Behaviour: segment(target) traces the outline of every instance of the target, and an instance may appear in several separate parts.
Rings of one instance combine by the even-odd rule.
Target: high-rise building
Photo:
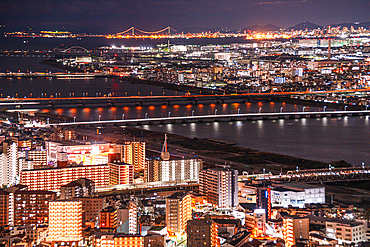
[[[9,193],[9,197],[8,216],[8,225],[13,226],[14,224],[14,220],[15,208],[14,201],[15,193],[18,191],[25,191],[29,188],[28,187],[20,184],[5,188],[4,191]]]
[[[137,234],[138,232],[138,214],[137,201],[136,199],[128,202],[127,206],[125,208],[121,208],[117,210],[117,224],[118,224],[117,228],[117,232],[119,232],[129,234]]]
[[[199,181],[199,172],[202,168],[203,164],[201,160],[197,159],[171,159],[170,154],[167,149],[167,136],[166,134],[160,158],[153,159],[146,162],[146,167],[144,172],[145,182],[168,181],[173,181],[190,180]]]
[[[82,202],[78,200],[61,200],[57,201],[51,201],[49,204],[49,222],[47,242],[75,242],[76,246],[82,238]]]
[[[165,160],[159,158],[150,160],[147,161],[147,166],[145,172],[145,178],[147,182],[166,181],[172,181],[191,180],[195,181],[199,180],[199,172],[202,168],[202,161],[199,159],[181,159]]]
[[[100,212],[100,228],[111,228],[113,232],[115,232],[117,228],[117,209],[113,207],[109,207],[104,209]]]
[[[43,167],[47,165],[47,150],[42,148],[43,147],[39,146],[35,148],[37,149],[28,150],[24,153],[26,153],[26,158],[34,161],[34,166],[37,167]]]
[[[82,178],[86,178],[95,182],[95,186],[102,186],[109,185],[109,165],[97,165],[95,166],[87,166],[67,167],[57,168],[41,169],[27,170],[21,172],[21,177],[20,182],[21,184],[29,186],[29,189],[36,190],[42,190],[59,191],[62,186],[67,184],[75,180]]]
[[[111,185],[124,184],[132,184],[134,181],[134,168],[132,164],[122,163],[109,163],[110,177],[110,183]]]
[[[181,234],[186,231],[187,227],[187,222],[192,219],[192,199],[191,195],[183,192],[177,192],[166,198],[166,222],[168,233],[171,235]]]
[[[9,193],[3,190],[0,190],[0,226],[3,226],[8,225],[9,215]]]
[[[195,220],[189,220],[187,223],[187,245],[190,246],[194,246],[215,247],[220,246],[220,243],[218,237],[218,228],[217,224],[212,221],[212,220],[208,218],[209,219]]]
[[[308,240],[309,238],[309,218],[307,217],[291,216],[287,216],[283,218],[283,238],[285,242],[285,246],[289,247],[293,246],[300,240]]]
[[[132,141],[130,142],[125,142],[122,146],[122,161],[126,163],[131,164],[134,166],[134,173],[139,172],[144,170],[145,168],[146,157],[145,146],[145,142],[139,141]]]
[[[220,208],[233,208],[238,206],[238,171],[226,167],[224,168],[215,168],[205,169],[200,172],[199,179],[199,192],[207,197],[207,202],[216,206]]]
[[[255,232],[255,236],[261,236],[265,234],[266,232],[266,210],[264,209],[255,209],[254,212],[255,221],[256,223],[254,228]]]
[[[26,170],[30,170],[34,169],[34,161],[32,160],[27,159],[23,157],[22,158],[18,158],[18,162],[19,172],[18,176],[20,179],[21,173],[21,171]]]
[[[84,197],[92,197],[95,192],[95,183],[91,180],[85,178],[81,178],[79,179],[71,182],[65,185],[61,186],[61,199],[70,199]]]
[[[18,158],[18,141],[12,138],[12,139],[5,140],[5,141],[0,144],[0,184],[3,185],[12,185],[16,184],[19,180],[18,173],[19,175]]]
[[[49,202],[55,199],[56,193],[49,191],[41,191],[23,190],[19,190],[14,193],[14,226],[38,226],[43,225],[48,223],[49,211]]]
[[[86,222],[92,222],[96,223],[103,208],[104,198],[92,197],[79,197],[78,200],[82,202],[82,209],[83,217],[82,221],[84,227],[86,224]]]

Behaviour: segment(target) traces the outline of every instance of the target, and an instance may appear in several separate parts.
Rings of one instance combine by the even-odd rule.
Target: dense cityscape
[[[135,28],[141,22],[132,18],[132,27],[113,32],[90,32],[76,24],[57,22],[61,29],[54,29],[46,14],[44,21],[39,15],[41,28],[0,17],[0,246],[33,247],[39,246],[134,247],[246,247],[269,246],[287,247],[370,246],[370,173],[368,145],[370,110],[370,22],[351,22],[339,24],[322,25],[306,22],[284,28],[272,24],[242,28],[172,28],[172,25],[157,31]],[[253,4],[267,6],[266,10],[282,4],[294,5],[308,2],[262,1]],[[9,8],[9,12],[17,16],[28,11]],[[162,19],[158,17],[146,19],[145,23]],[[70,5],[67,12],[78,13]],[[96,22],[90,18],[89,29]],[[7,3],[7,7],[17,4]]]

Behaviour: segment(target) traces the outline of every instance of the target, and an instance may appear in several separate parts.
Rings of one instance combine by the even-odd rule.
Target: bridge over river
[[[310,118],[334,117],[351,116],[366,116],[370,115],[370,110],[363,110],[361,111],[332,111],[310,112],[291,112],[269,113],[259,113],[237,114],[230,114],[216,115],[216,111],[214,115],[200,115],[198,116],[194,115],[190,116],[172,117],[171,116],[159,118],[126,119],[117,120],[91,121],[84,121],[80,122],[76,121],[72,122],[56,123],[51,123],[47,122],[47,126],[67,126],[76,125],[119,126],[153,125],[166,124],[181,124],[186,123],[209,122],[217,122],[221,121],[225,122],[236,121],[261,120],[287,119]]]

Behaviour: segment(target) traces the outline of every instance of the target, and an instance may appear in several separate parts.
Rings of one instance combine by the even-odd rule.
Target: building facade
[[[146,159],[146,150],[145,152],[146,143],[141,141],[134,141],[130,142],[125,142],[122,148],[122,161],[126,163],[131,164],[134,166],[134,173],[144,171],[145,167]]]
[[[14,193],[14,226],[38,226],[48,224],[49,212],[49,201],[55,200],[56,194],[55,192],[47,191],[19,190]]]
[[[191,195],[181,192],[177,192],[166,198],[166,222],[168,233],[171,235],[181,234],[185,232],[187,228],[187,222],[192,219],[192,199]]]
[[[233,208],[238,206],[238,171],[228,168],[212,168],[200,171],[199,182],[199,190],[200,194],[205,195],[207,199],[207,202],[211,204],[220,208]]]
[[[110,185],[127,184],[132,184],[134,181],[134,167],[132,164],[122,163],[109,163],[110,179]]]
[[[220,243],[218,237],[218,226],[210,219],[205,219],[201,220],[189,220],[187,223],[187,245],[190,246],[194,246],[215,247],[220,246]]]
[[[296,245],[297,241],[308,240],[309,238],[309,218],[307,217],[291,216],[287,216],[283,218],[283,238],[285,242],[285,246],[290,247]]]
[[[42,190],[59,191],[62,186],[80,178],[86,178],[95,182],[95,186],[102,186],[109,185],[109,165],[97,165],[95,166],[85,166],[71,167],[61,168],[39,169],[29,170],[21,172],[21,176],[20,183],[29,186],[29,189],[34,190]]]
[[[58,201],[51,201],[49,204],[49,222],[47,242],[73,242],[78,243],[82,238],[82,202],[77,200],[62,200]]]
[[[200,159],[180,159],[172,160],[154,159],[147,161],[147,165],[145,173],[145,178],[147,182],[166,181],[175,181],[188,180],[199,181],[199,171],[202,169],[203,163]]]

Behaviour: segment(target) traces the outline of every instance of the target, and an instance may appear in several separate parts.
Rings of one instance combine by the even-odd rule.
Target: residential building
[[[117,228],[117,209],[113,207],[109,207],[104,209],[100,212],[100,228],[110,228],[115,232]]]
[[[127,184],[132,184],[134,181],[134,167],[132,164],[122,163],[109,163],[110,179],[110,185]]]
[[[122,147],[122,161],[126,163],[131,164],[134,166],[134,171],[135,173],[139,172],[144,171],[145,167],[146,159],[146,150],[145,152],[146,143],[141,141],[126,141]]]
[[[14,193],[13,201],[14,199],[14,226],[37,226],[41,225],[48,224],[49,210],[49,201],[55,200],[56,194],[55,192],[39,190],[38,191],[32,190],[19,190]]]
[[[181,234],[186,231],[187,227],[187,221],[192,219],[192,199],[191,195],[183,192],[177,192],[166,198],[166,221],[167,229],[170,235]]]
[[[129,234],[137,234],[138,232],[138,214],[137,199],[133,199],[135,200],[130,200],[127,204],[125,208],[121,208],[117,209],[117,224],[118,224],[117,228],[117,232]]]
[[[291,216],[285,216],[283,219],[283,238],[285,242],[285,246],[290,247],[291,247],[297,244],[297,242],[304,240],[308,240],[309,238],[309,218],[307,217]]]
[[[177,181],[188,180],[199,181],[199,171],[202,169],[203,163],[200,159],[180,159],[164,160],[160,158],[155,159],[147,161],[146,168],[144,175],[147,182],[166,181]]]
[[[190,246],[196,246],[213,247],[220,246],[220,243],[218,237],[218,228],[217,224],[210,219],[203,219],[201,220],[189,220],[187,223],[187,245]]]
[[[82,238],[82,202],[77,200],[61,200],[57,201],[51,201],[49,204],[49,221],[48,234],[47,241],[52,243],[57,242],[75,242],[77,246],[79,242]]]
[[[18,153],[18,142],[16,139],[12,138],[4,141],[0,144],[0,184],[4,186],[17,184],[16,183],[20,181],[19,180]]]
[[[3,190],[0,190],[0,226],[4,226],[8,225],[9,215],[9,193]]]
[[[31,160],[34,162],[34,166],[38,167],[42,167],[47,165],[47,150],[42,148],[42,146],[39,146],[35,148],[37,149],[26,150],[25,155],[26,153],[26,159]]]
[[[102,212],[104,202],[104,198],[92,197],[78,197],[78,200],[82,202],[82,213],[83,217],[82,221],[84,226],[87,221],[97,223],[100,215],[101,210]]]
[[[199,192],[207,197],[207,202],[219,208],[233,208],[238,206],[238,171],[226,167],[224,168],[213,168],[205,169],[200,172],[199,181]]]
[[[62,186],[67,184],[75,180],[82,178],[86,178],[95,182],[95,186],[102,186],[109,185],[109,165],[96,165],[94,166],[88,166],[66,167],[59,168],[39,169],[29,170],[21,172],[21,176],[20,183],[29,186],[29,189],[36,190],[42,190],[59,191]]]
[[[61,186],[61,199],[70,199],[84,197],[92,197],[95,192],[95,183],[91,180],[85,178],[81,178],[79,179],[71,182],[65,185]]]

